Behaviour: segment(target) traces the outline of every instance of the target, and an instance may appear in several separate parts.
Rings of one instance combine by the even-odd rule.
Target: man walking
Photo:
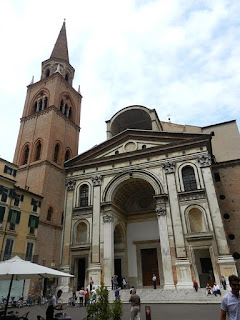
[[[152,278],[154,289],[156,289],[156,283],[157,279],[155,274],[153,274],[153,278]]]
[[[223,297],[221,305],[221,315],[220,320],[225,320],[226,318],[227,313],[228,315],[228,319],[231,320],[240,320],[240,299],[239,295],[240,285],[240,280],[237,276],[233,275],[232,275],[230,276],[229,277],[229,282],[231,289],[231,291],[229,292]]]
[[[46,312],[46,320],[53,320],[54,316],[54,309],[59,310],[62,306],[63,305],[59,303],[58,300],[61,296],[62,294],[62,290],[59,290],[58,289],[56,297],[54,294],[52,297],[48,302],[48,306]]]
[[[129,301],[131,304],[131,315],[130,319],[133,320],[140,320],[140,297],[136,294],[135,289],[133,289]]]

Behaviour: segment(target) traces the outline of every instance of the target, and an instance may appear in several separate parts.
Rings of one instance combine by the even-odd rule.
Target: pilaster
[[[175,174],[175,162],[173,161],[167,161],[162,164],[162,166],[165,171],[167,184],[168,188],[169,200],[172,218],[174,235],[176,250],[176,256],[179,258],[184,258],[186,257],[186,253],[183,232],[181,218],[179,206],[178,197],[174,172]]]

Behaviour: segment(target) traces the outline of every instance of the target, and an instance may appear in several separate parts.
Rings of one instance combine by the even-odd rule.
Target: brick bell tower
[[[27,93],[14,157],[14,161],[19,167],[17,178],[18,185],[44,197],[40,209],[40,218],[36,246],[34,250],[34,261],[38,263],[57,268],[60,266],[60,256],[61,236],[63,224],[64,199],[65,189],[65,177],[64,162],[78,154],[78,147],[80,127],[80,111],[82,96],[72,86],[75,71],[69,62],[68,49],[65,22],[64,22],[50,57],[48,60],[42,62],[42,69],[40,81],[30,84],[27,88]]]

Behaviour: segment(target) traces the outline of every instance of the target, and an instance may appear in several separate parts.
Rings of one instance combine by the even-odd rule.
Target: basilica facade
[[[133,105],[120,110],[107,123],[107,140],[74,158],[65,162],[66,184],[64,227],[61,258],[63,271],[75,273],[75,287],[87,286],[91,277],[97,286],[102,282],[110,288],[112,275],[117,275],[119,283],[124,276],[128,280],[128,284],[137,287],[147,287],[152,285],[152,275],[156,273],[158,285],[163,289],[176,288],[191,288],[194,279],[204,288],[208,282],[219,282],[222,275],[226,277],[230,274],[237,273],[235,261],[230,251],[225,232],[214,179],[212,167],[218,157],[226,157],[227,143],[224,153],[218,147],[218,139],[213,140],[215,126],[206,128],[176,125],[169,122],[161,122],[155,110],[139,105]],[[226,135],[237,127],[234,121],[222,125],[222,133],[226,128]],[[237,148],[236,159],[240,155]],[[239,143],[239,139],[233,143]]]

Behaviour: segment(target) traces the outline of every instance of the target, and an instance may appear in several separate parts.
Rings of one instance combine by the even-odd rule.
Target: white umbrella
[[[69,274],[53,269],[33,263],[32,262],[23,260],[17,256],[16,256],[8,260],[0,262],[0,280],[11,280],[8,293],[5,310],[5,315],[6,315],[8,304],[9,299],[13,280],[31,279],[36,278],[49,278],[58,277],[56,278],[65,277],[73,277],[73,275]]]

